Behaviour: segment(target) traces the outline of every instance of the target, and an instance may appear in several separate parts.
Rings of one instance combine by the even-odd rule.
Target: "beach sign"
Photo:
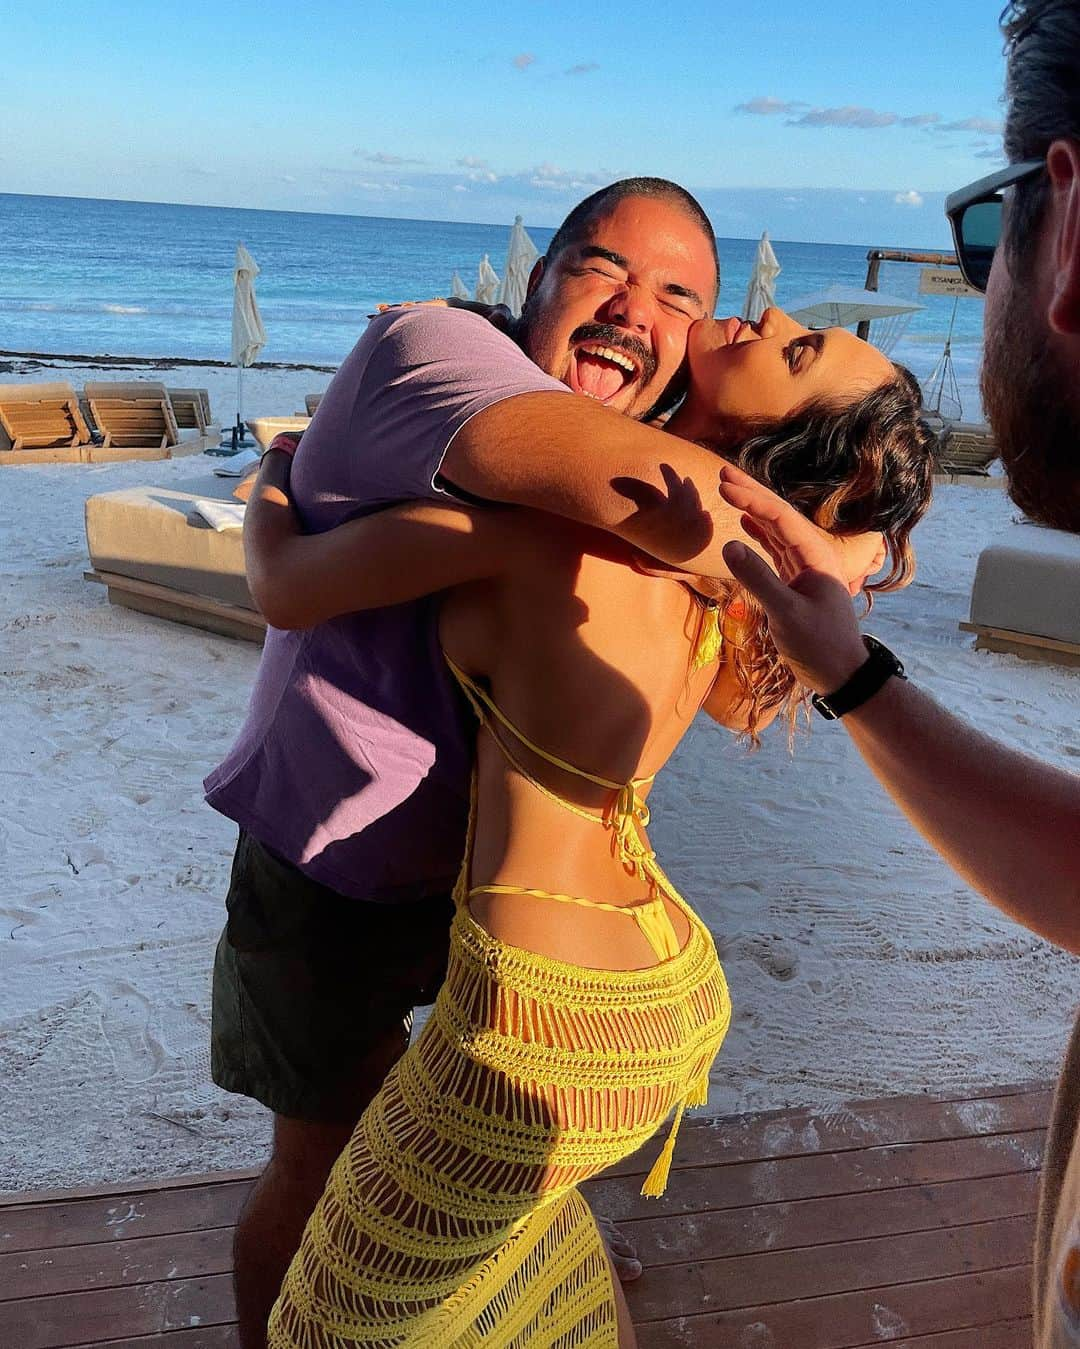
[[[967,285],[959,269],[952,267],[925,267],[921,269],[918,289],[920,294],[943,295],[983,299],[982,293]]]

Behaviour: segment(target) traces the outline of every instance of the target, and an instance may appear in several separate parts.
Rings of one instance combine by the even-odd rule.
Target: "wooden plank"
[[[911,1338],[896,1342],[896,1349],[1026,1349],[1031,1349],[1032,1339],[1032,1327],[1030,1319],[1017,1319],[990,1327],[984,1326],[967,1328]],[[857,1349],[873,1349],[869,1344]]]
[[[84,572],[84,579],[106,585],[111,602],[159,617],[216,632],[222,635],[260,642],[265,638],[266,622],[259,613],[240,606],[111,572],[92,569]]]
[[[203,1231],[172,1233],[148,1238],[90,1243],[0,1254],[0,1302],[109,1287],[155,1282],[231,1272],[233,1227],[225,1226]]]
[[[128,1197],[137,1194],[178,1189],[185,1189],[234,1181],[252,1181],[262,1173],[260,1168],[244,1168],[239,1170],[215,1171],[160,1178],[136,1178],[99,1186],[16,1192],[0,1192],[0,1210],[12,1205],[20,1206],[61,1201],[107,1197]]]
[[[976,634],[975,648],[1016,655],[1025,659],[1046,661],[1069,666],[1080,665],[1080,644],[1040,635],[996,628],[964,621],[958,624],[960,630]]]
[[[808,1247],[816,1244],[914,1232],[1034,1215],[1037,1206],[1038,1173],[1027,1173],[876,1191],[691,1214],[635,1219],[620,1224],[647,1270],[680,1262],[695,1253],[720,1253],[731,1257],[755,1252]]]
[[[847,1242],[823,1244],[798,1250],[768,1251],[733,1257],[727,1255],[666,1266],[654,1276],[647,1271],[626,1290],[634,1321],[653,1321],[717,1310],[775,1304],[1008,1268],[1031,1261],[1034,1220],[1029,1216],[950,1228]]]
[[[1024,1264],[1013,1268],[783,1303],[777,1306],[757,1306],[643,1323],[637,1328],[640,1349],[713,1349],[729,1345],[766,1346],[777,1349],[858,1349],[868,1345],[903,1345],[918,1337],[976,1327],[996,1327],[1019,1321],[1025,1326],[1030,1313],[1030,1268]],[[1023,1349],[1024,1340],[1010,1343],[1009,1349]]]
[[[235,1318],[231,1275],[223,1274],[200,1278],[95,1290],[58,1296],[0,1303],[0,1344],[19,1349],[60,1349],[79,1344],[98,1344],[116,1336],[118,1331],[132,1337],[151,1335],[176,1330],[231,1323]]]
[[[659,1208],[662,1213],[689,1213],[864,1191],[1037,1170],[1041,1161],[1043,1131],[1035,1130],[1013,1134],[906,1145],[874,1147],[855,1152],[792,1157],[711,1168],[691,1168],[672,1172],[666,1194],[660,1201],[640,1195],[622,1179],[605,1176],[583,1187],[592,1205],[615,1221],[649,1216]]]
[[[165,1335],[139,1336],[135,1338],[100,1340],[69,1347],[71,1349],[240,1349],[236,1325],[221,1324],[221,1325],[174,1331]]]
[[[777,1111],[765,1115],[707,1119],[691,1117],[683,1122],[675,1152],[673,1168],[726,1164],[731,1162],[857,1149],[875,1144],[920,1142],[981,1135],[1010,1133],[1045,1126],[1050,1116],[1054,1093],[1047,1087],[1000,1097],[985,1096],[970,1100],[939,1100],[927,1098],[896,1098],[826,1110]],[[604,1174],[609,1175],[646,1175],[668,1133],[663,1127],[646,1146]]]
[[[232,1226],[249,1191],[251,1182],[238,1181],[210,1186],[198,1186],[159,1192],[144,1192],[130,1197],[111,1195],[51,1204],[33,1204],[6,1208],[0,1216],[0,1252],[25,1251],[68,1245],[114,1241]]]

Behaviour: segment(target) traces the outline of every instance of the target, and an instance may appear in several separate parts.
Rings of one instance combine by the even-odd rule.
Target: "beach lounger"
[[[961,630],[976,633],[975,647],[1068,665],[1080,665],[1080,535],[1029,524],[1019,524],[980,553],[972,592],[969,620],[960,624]]]
[[[85,395],[95,427],[102,434],[104,447],[141,448],[163,450],[179,444],[179,431],[165,385],[148,383],[88,382],[85,387]]]
[[[267,449],[275,436],[282,433],[302,434],[310,424],[312,417],[301,415],[293,416],[271,416],[248,419],[245,424],[263,451]]]
[[[95,460],[132,459],[154,460],[201,453],[218,441],[218,430],[194,427],[194,433],[181,436],[168,391],[162,383],[151,381],[87,381],[84,391],[84,406],[100,440],[90,457]]]
[[[37,463],[79,459],[81,449],[91,443],[91,434],[81,410],[74,388],[66,381],[0,385],[0,454],[5,462]]]
[[[236,503],[229,493],[233,482],[210,475],[168,488],[138,487],[88,497],[84,514],[91,567],[85,578],[107,586],[111,603],[228,636],[261,642],[266,624],[252,602],[245,578],[242,536],[240,529],[216,530],[196,512],[200,499]]]
[[[945,421],[941,430],[935,456],[937,472],[951,475],[967,475],[988,476],[989,465],[998,457],[998,450],[989,427],[984,424]]]
[[[166,391],[172,406],[178,429],[197,429],[204,434],[211,425],[211,421],[208,390],[193,388],[177,388],[169,387]]]
[[[305,405],[308,416],[313,417],[323,395],[321,394],[309,394],[305,396]]]

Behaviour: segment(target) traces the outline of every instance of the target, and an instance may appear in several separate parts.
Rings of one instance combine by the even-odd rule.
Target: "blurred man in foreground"
[[[824,716],[839,717],[875,775],[916,827],[968,883],[1026,927],[1072,952],[1080,953],[1080,777],[1042,763],[981,735],[905,679],[896,657],[860,635],[843,577],[802,516],[738,470],[724,467],[723,496],[745,513],[745,527],[772,554],[781,579],[738,541],[724,549],[731,571],[765,604],[774,641],[801,681],[818,692]],[[952,195],[947,205],[965,278],[987,294],[983,398],[1002,453],[1012,497],[1031,517],[1057,528],[1080,531],[1080,1],[1018,0],[1002,16],[1007,56],[1006,169]],[[1046,1150],[1035,1253],[1035,1329],[1037,1349],[1080,1346],[1080,1021],[1067,1051]]]

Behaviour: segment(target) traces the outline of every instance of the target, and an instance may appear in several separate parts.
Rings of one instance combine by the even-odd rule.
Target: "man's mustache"
[[[573,331],[569,339],[572,347],[583,343],[595,343],[625,352],[635,360],[639,372],[638,377],[641,384],[648,384],[656,373],[657,359],[649,347],[640,339],[613,325],[592,322],[583,324]]]

